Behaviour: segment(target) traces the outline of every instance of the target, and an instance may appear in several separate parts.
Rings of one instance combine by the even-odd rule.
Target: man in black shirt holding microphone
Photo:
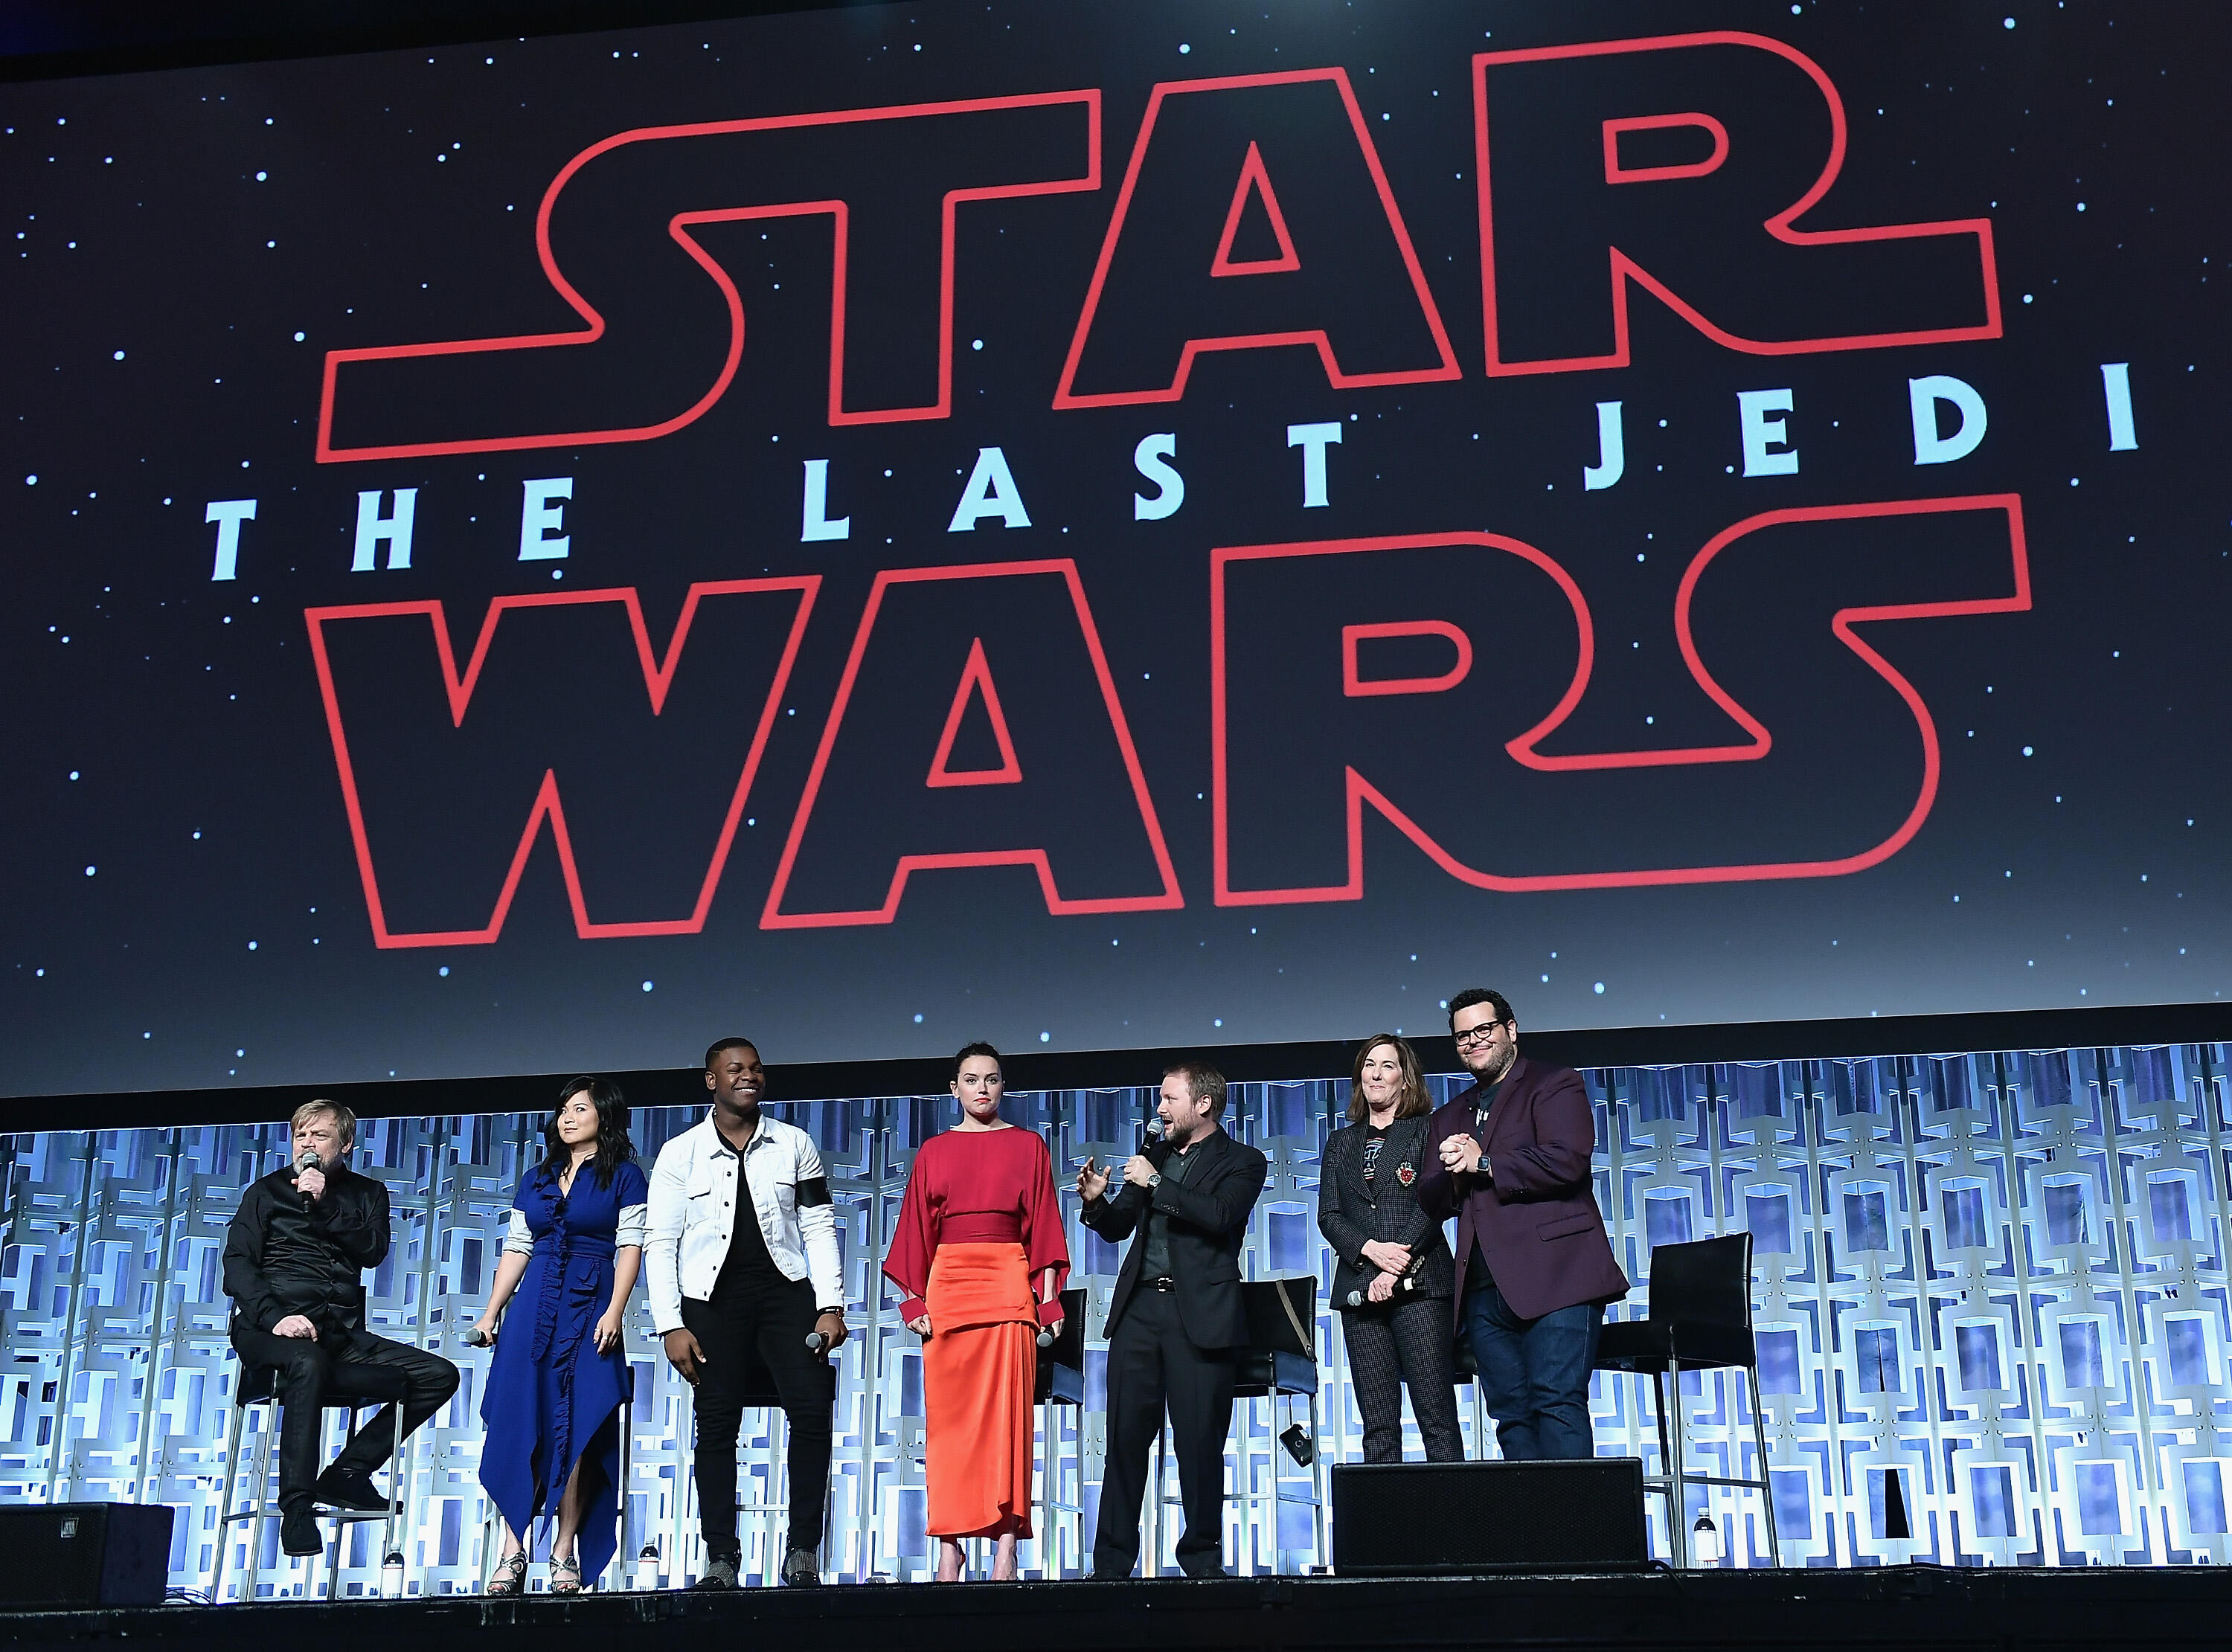
[[[1167,1407],[1178,1465],[1185,1528],[1175,1548],[1180,1568],[1189,1577],[1222,1577],[1223,1455],[1233,1407],[1236,1354],[1248,1340],[1237,1260],[1251,1213],[1267,1177],[1266,1156],[1223,1130],[1227,1083],[1214,1066],[1188,1060],[1165,1071],[1158,1108],[1164,1135],[1122,1166],[1120,1191],[1108,1198],[1112,1176],[1088,1159],[1078,1176],[1083,1223],[1112,1243],[1140,1230],[1124,1262],[1107,1315],[1107,1448],[1091,1576],[1104,1580],[1128,1577],[1137,1558],[1149,1457]]]
[[[321,1476],[317,1463],[322,1406],[340,1364],[387,1365],[401,1370],[406,1385],[402,1428],[407,1435],[438,1410],[459,1386],[458,1370],[437,1355],[374,1335],[365,1328],[361,1273],[381,1263],[390,1247],[389,1199],[382,1182],[349,1171],[345,1160],[354,1142],[355,1116],[339,1104],[320,1100],[306,1103],[293,1115],[293,1163],[250,1185],[230,1226],[224,1258],[224,1287],[234,1304],[230,1336],[243,1365],[276,1367],[283,1415],[279,1445],[282,1549],[289,1555],[315,1555],[322,1547],[313,1505],[381,1511],[389,1506],[369,1476],[386,1461],[395,1438],[392,1407],[363,1428]]]

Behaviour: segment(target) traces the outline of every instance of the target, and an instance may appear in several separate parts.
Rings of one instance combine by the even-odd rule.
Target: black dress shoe
[[[313,1501],[324,1506],[362,1512],[386,1512],[391,1507],[390,1500],[378,1490],[367,1473],[335,1466],[328,1468],[314,1485]]]
[[[816,1551],[793,1547],[788,1552],[781,1572],[782,1584],[791,1587],[817,1587],[822,1583]]]
[[[738,1587],[738,1558],[723,1555],[708,1556],[704,1571],[691,1586],[693,1590],[706,1591],[731,1590]]]
[[[295,1557],[315,1556],[323,1552],[324,1543],[315,1513],[308,1505],[300,1505],[282,1510],[280,1547],[286,1555]]]

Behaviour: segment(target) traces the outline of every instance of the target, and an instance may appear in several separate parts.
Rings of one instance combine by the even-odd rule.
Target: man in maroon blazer
[[[1587,1393],[1606,1303],[1625,1297],[1630,1286],[1613,1256],[1592,1187],[1593,1116],[1583,1081],[1575,1071],[1531,1062],[1517,1055],[1515,1019],[1507,1001],[1496,992],[1472,988],[1450,1000],[1450,1019],[1459,1056],[1476,1082],[1433,1114],[1416,1195],[1431,1218],[1458,1217],[1456,1253],[1458,1325],[1470,1336],[1486,1409],[1497,1419],[1499,1444],[1506,1460],[1587,1458],[1594,1453]]]

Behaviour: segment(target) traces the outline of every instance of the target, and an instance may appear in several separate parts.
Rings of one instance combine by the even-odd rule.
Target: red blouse
[[[1060,1318],[1059,1293],[1069,1266],[1064,1225],[1052,1176],[1049,1151],[1043,1139],[1033,1130],[1013,1127],[995,1131],[944,1131],[925,1143],[916,1156],[882,1273],[905,1292],[902,1318],[910,1321],[927,1312],[924,1299],[935,1253],[941,1242],[1020,1242],[1025,1250],[1027,1271],[1035,1281],[1045,1268],[1055,1270],[1055,1299],[1041,1305],[1041,1322]]]

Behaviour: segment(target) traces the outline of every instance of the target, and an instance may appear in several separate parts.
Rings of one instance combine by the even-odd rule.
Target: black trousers
[[[1108,1440],[1093,1552],[1093,1572],[1103,1578],[1128,1576],[1138,1558],[1140,1519],[1151,1456],[1167,1409],[1178,1463],[1185,1526],[1175,1549],[1180,1569],[1188,1576],[1223,1576],[1224,1453],[1233,1411],[1236,1369],[1233,1351],[1203,1351],[1184,1332],[1175,1297],[1142,1287],[1133,1292],[1109,1346],[1106,1368]]]
[[[435,1414],[459,1388],[457,1367],[438,1356],[363,1331],[321,1328],[318,1339],[282,1338],[236,1322],[231,1330],[231,1344],[245,1364],[277,1368],[282,1416],[279,1444],[281,1504],[308,1501],[317,1478],[321,1409],[334,1390],[333,1368],[338,1364],[366,1364],[400,1370],[406,1387],[401,1422],[406,1437]],[[363,1426],[336,1459],[334,1467],[369,1473],[387,1461],[394,1439],[393,1406],[390,1405]]]
[[[1391,1302],[1342,1311],[1340,1315],[1351,1372],[1363,1422],[1363,1454],[1366,1463],[1402,1461],[1402,1397],[1407,1384],[1428,1462],[1460,1461],[1463,1457],[1454,1390],[1454,1362],[1449,1298],[1426,1299],[1398,1292]]]
[[[695,1393],[696,1441],[694,1462],[701,1533],[708,1553],[734,1558],[740,1554],[736,1515],[736,1446],[743,1409],[768,1403],[764,1385],[769,1377],[788,1423],[789,1548],[820,1549],[831,1460],[835,1374],[827,1360],[804,1345],[818,1317],[811,1281],[789,1281],[774,1271],[723,1273],[710,1301],[683,1298],[683,1320],[704,1355]]]

